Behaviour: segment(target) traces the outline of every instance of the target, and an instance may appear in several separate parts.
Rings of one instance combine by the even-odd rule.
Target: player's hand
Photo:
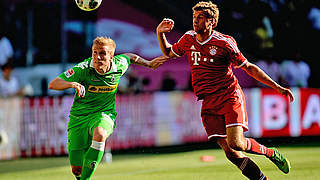
[[[165,62],[169,60],[170,58],[166,56],[161,56],[157,57],[150,61],[150,68],[154,69],[154,70],[158,68],[160,66]]]
[[[290,89],[286,88],[280,86],[279,88],[278,86],[278,92],[283,95],[287,97],[289,96],[290,102],[293,102],[294,101],[294,97],[292,91]]]
[[[173,29],[174,25],[174,21],[173,20],[168,18],[164,18],[160,24],[158,25],[157,29],[157,33],[165,33],[169,32]]]
[[[79,83],[75,82],[72,82],[72,88],[74,88],[78,93],[78,97],[82,98],[83,97],[85,96],[85,87]]]

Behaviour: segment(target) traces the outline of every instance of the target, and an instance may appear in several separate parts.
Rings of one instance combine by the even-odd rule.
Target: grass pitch
[[[214,179],[219,180],[237,180],[246,179],[236,167],[227,161],[222,150],[217,149],[211,150],[198,150],[186,152],[163,154],[114,155],[112,163],[101,163],[93,177],[93,180],[210,180]],[[267,177],[272,180],[311,180],[320,179],[320,146],[311,146],[307,147],[297,146],[295,147],[282,147],[278,148],[280,152],[284,154],[291,162],[292,168],[289,174],[284,174],[270,161],[265,157],[254,155],[249,155],[259,166]],[[53,157],[51,158],[31,158],[8,161],[0,161],[0,180],[74,180],[71,171],[67,157]],[[204,155],[211,155],[215,157],[215,160],[211,162],[201,162],[200,157]]]

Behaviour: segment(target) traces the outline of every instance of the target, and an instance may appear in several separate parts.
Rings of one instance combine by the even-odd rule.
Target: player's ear
[[[216,19],[212,18],[210,20],[212,26],[214,26],[215,22],[215,20]]]
[[[211,18],[211,22],[212,28],[215,28],[217,25],[217,23],[215,19],[213,18]]]

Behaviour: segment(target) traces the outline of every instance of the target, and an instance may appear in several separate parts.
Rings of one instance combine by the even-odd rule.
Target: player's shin
[[[81,180],[90,180],[94,172],[101,160],[104,154],[105,142],[102,142],[92,141],[92,145],[91,146],[86,153],[85,156],[83,167],[81,175]]]

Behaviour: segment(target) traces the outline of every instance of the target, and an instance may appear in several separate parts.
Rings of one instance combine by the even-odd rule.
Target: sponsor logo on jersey
[[[90,168],[93,169],[96,167],[96,162],[95,161],[90,164]]]
[[[89,79],[92,81],[97,82],[101,81],[102,80],[96,79]]]
[[[106,86],[95,86],[91,85],[88,87],[88,91],[90,92],[97,93],[102,93],[111,92],[115,90],[116,90],[117,86],[118,85]]]
[[[67,78],[69,78],[74,74],[74,70],[71,68],[65,72],[64,73]]]
[[[206,57],[202,57],[200,52],[192,51],[191,54],[191,60],[193,61],[193,65],[194,65],[198,66],[201,61],[205,62],[209,61],[207,62],[213,63],[214,61],[215,60],[211,58],[209,59]]]

